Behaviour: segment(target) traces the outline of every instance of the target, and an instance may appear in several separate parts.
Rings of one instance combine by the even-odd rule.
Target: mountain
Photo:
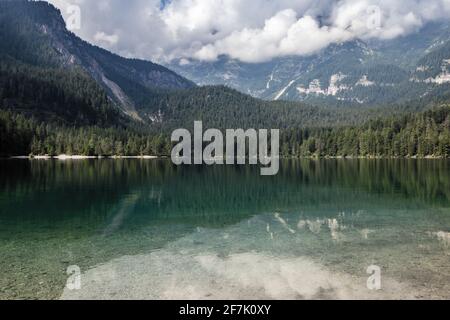
[[[371,119],[421,111],[426,108],[430,99],[438,94],[445,96],[444,84],[448,70],[448,47],[445,42],[433,45],[420,59],[406,63],[413,66],[409,72],[405,66],[388,65],[367,43],[357,41],[331,46],[317,55],[305,58],[294,57],[279,59],[263,64],[244,64],[224,58],[214,63],[180,61],[181,65],[195,72],[219,79],[221,74],[216,71],[225,69],[229,72],[222,78],[250,93],[268,99],[263,100],[224,86],[199,86],[165,67],[146,61],[123,58],[83,41],[67,30],[59,11],[45,2],[20,0],[14,1],[0,0],[0,135],[0,156],[76,154],[89,155],[169,155],[171,150],[170,133],[175,128],[191,128],[195,120],[202,120],[205,127],[222,129],[231,128],[280,128],[282,133],[283,155],[297,155],[300,149],[313,154],[326,141],[328,150],[337,150],[346,144],[355,146],[355,132],[362,132],[359,126]],[[436,150],[435,146],[441,142],[440,155],[447,149],[448,109],[437,119],[427,119],[417,124],[417,138],[423,133],[427,135],[427,150]],[[384,92],[384,101],[393,100],[401,85],[405,85],[405,96],[413,91],[406,84],[424,90],[423,100],[413,104],[388,105],[376,108],[360,108],[358,100],[367,95],[375,101]],[[342,105],[314,106],[290,100],[317,101],[326,98],[333,102],[342,99]],[[417,139],[407,142],[402,134],[401,147],[412,143],[414,151],[424,144]],[[405,125],[391,127],[393,132],[382,130],[379,134],[388,139]],[[324,133],[328,136],[305,140],[315,132]],[[334,131],[339,133],[338,140],[333,138]]]
[[[369,40],[368,44],[377,54],[379,62],[389,64],[396,65],[404,69],[411,70],[415,68],[420,60],[425,55],[432,51],[446,42],[450,40],[450,24],[447,22],[431,22],[424,26],[421,30],[402,37],[398,37],[391,40]]]
[[[206,125],[224,128],[241,127],[274,127],[285,128],[299,126],[337,125],[354,124],[364,118],[363,113],[348,109],[319,108],[297,103],[270,103],[222,86],[207,86],[199,88],[192,82],[165,67],[146,61],[124,58],[89,44],[68,31],[59,11],[47,2],[19,1],[0,1],[0,40],[3,44],[0,49],[0,94],[1,108],[21,112],[48,122],[55,120],[74,125],[117,125],[128,121],[134,126],[139,125],[155,132],[167,132],[172,129],[191,125],[196,120],[204,120]],[[258,70],[241,70],[241,75],[258,73]]]
[[[364,58],[372,53],[360,41],[331,46],[319,54],[308,57],[297,57],[277,58],[270,62],[251,64],[229,59],[225,56],[220,57],[218,61],[212,62],[204,62],[184,59],[172,62],[171,67],[181,74],[187,75],[201,85],[215,85],[224,84],[231,87],[256,97],[269,100],[300,100],[301,92],[296,92],[297,87],[307,82],[314,81],[318,75],[322,78],[328,76],[325,82],[329,82],[330,77],[343,71],[352,70],[357,65],[361,65]]]
[[[169,65],[173,70],[203,85],[226,85],[258,98],[273,100],[305,101],[316,104],[329,105],[353,104],[367,106],[405,102],[423,97],[432,92],[437,93],[447,92],[450,80],[444,73],[434,81],[418,81],[417,72],[427,65],[423,60],[436,64],[439,71],[442,67],[442,61],[450,59],[447,48],[450,43],[450,23],[434,23],[426,26],[419,32],[408,36],[386,41],[375,40],[367,41],[356,40],[344,43],[334,44],[313,55],[305,57],[290,57],[278,58],[269,62],[252,64],[230,59],[224,55],[216,61],[208,62],[185,59],[172,61]],[[442,59],[434,62],[429,59]]]
[[[427,83],[444,84],[450,82],[450,41],[448,41],[433,50],[418,61],[417,66],[413,73],[413,77],[411,80],[415,82]]]
[[[292,103],[271,103],[259,100],[225,87],[198,87],[189,81],[166,68],[150,62],[123,58],[91,45],[66,30],[64,22],[59,11],[47,3],[38,1],[4,1],[0,2],[0,115],[0,156],[38,154],[129,155],[170,154],[170,143],[168,137],[172,129],[192,126],[194,120],[205,120],[205,125],[224,128],[243,127],[255,127],[278,128],[325,125],[329,126],[356,123],[367,116],[348,110],[328,110]]]
[[[30,65],[35,68],[64,70],[68,74],[78,73],[87,75],[95,81],[106,93],[111,102],[126,114],[137,120],[142,120],[138,111],[140,107],[141,99],[157,90],[177,90],[195,87],[195,84],[163,66],[146,61],[124,58],[92,45],[84,41],[67,30],[59,10],[46,2],[40,2],[17,0],[15,1],[0,1],[0,40],[2,44],[0,48],[0,55],[3,61],[7,59],[15,64]]]

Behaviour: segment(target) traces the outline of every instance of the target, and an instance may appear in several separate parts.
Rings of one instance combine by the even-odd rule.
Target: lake
[[[279,175],[272,177],[262,177],[258,166],[196,166],[176,167],[168,160],[103,160],[48,161],[0,160],[0,299],[429,299],[450,298],[450,160],[282,160]],[[381,282],[376,288],[370,285],[373,269]]]

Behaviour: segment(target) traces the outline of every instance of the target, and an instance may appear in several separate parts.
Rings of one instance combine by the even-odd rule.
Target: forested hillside
[[[8,58],[2,58],[0,62],[0,100],[2,109],[8,109],[28,115],[32,115],[47,122],[60,121],[76,125],[83,125],[96,124],[100,126],[119,123],[122,117],[117,109],[110,102],[105,92],[84,72],[80,69],[73,69],[69,72],[63,69],[34,67]]]
[[[164,92],[156,93],[146,100],[147,109],[141,111],[144,117],[149,117],[153,119],[152,128],[162,130],[172,130],[178,128],[184,128],[192,126],[194,121],[202,120],[206,127],[223,129],[228,128],[277,128],[284,129],[291,128],[354,125],[364,123],[366,119],[375,115],[408,111],[415,108],[411,105],[391,106],[385,108],[369,109],[364,109],[348,107],[322,107],[285,101],[264,101],[223,86],[206,86],[187,90]]]
[[[345,127],[330,129],[313,129],[291,130],[285,131],[283,135],[282,152],[283,156],[314,157],[433,157],[450,158],[450,107],[449,105],[420,113],[413,113],[400,117],[393,117],[381,120],[371,120],[365,126],[351,127]]]

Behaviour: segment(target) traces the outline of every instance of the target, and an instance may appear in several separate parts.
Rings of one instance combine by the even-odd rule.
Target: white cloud
[[[119,36],[116,34],[109,35],[103,32],[98,32],[94,35],[94,39],[96,42],[103,43],[101,42],[106,43],[110,46],[115,45],[119,42]]]
[[[162,61],[177,58],[192,58],[212,60],[223,54],[248,62],[259,62],[286,55],[308,55],[331,44],[358,38],[366,39],[370,38],[389,39],[415,32],[428,22],[450,18],[450,0],[259,0],[173,0],[161,6],[161,0],[48,0],[63,11],[67,19],[66,9],[68,5],[77,5],[81,6],[82,22],[81,29],[76,32],[83,38],[123,55]]]

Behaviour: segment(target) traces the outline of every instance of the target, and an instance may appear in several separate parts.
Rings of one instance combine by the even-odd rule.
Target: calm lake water
[[[167,160],[6,161],[0,161],[0,299],[131,299],[355,299],[450,298],[450,162],[441,160],[362,160],[284,161],[277,177],[262,177],[258,167],[221,166],[205,167],[175,167]],[[368,290],[368,266],[378,266],[381,271],[381,290]],[[69,290],[66,285],[69,278],[66,270],[72,265],[80,268],[81,289]]]

